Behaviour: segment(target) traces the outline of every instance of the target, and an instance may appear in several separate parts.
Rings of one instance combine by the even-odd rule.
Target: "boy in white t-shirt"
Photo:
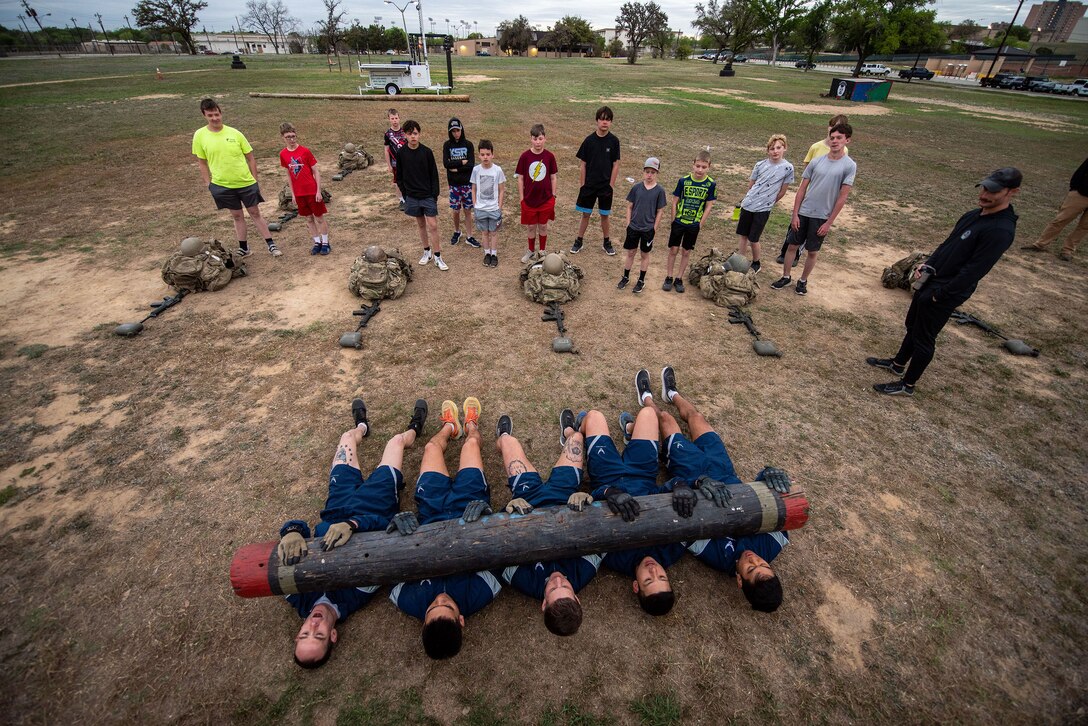
[[[478,148],[480,163],[473,168],[470,179],[475,207],[475,226],[477,231],[481,233],[485,255],[483,261],[484,266],[497,267],[498,262],[497,253],[498,231],[501,224],[506,178],[502,169],[493,163],[494,151],[492,141],[481,138]]]

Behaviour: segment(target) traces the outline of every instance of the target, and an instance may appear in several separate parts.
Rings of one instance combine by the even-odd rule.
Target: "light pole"
[[[385,4],[389,4],[398,9],[402,16],[402,23],[406,38],[406,50],[410,51],[411,49],[410,38],[407,30],[405,16],[405,12],[408,6],[412,4],[411,0],[405,3],[403,7],[397,4],[392,0],[384,0]]]
[[[478,28],[478,22],[474,20],[473,23],[475,31],[475,32],[478,36],[479,33]]]
[[[431,29],[431,33],[433,34],[435,30],[435,22],[433,17],[428,17],[428,20],[430,24]]]
[[[1022,7],[1024,0],[1020,0],[1011,22],[1006,28],[987,73],[987,77],[992,77],[993,73],[993,70],[997,60],[1002,54],[1009,31],[1014,24],[1017,17]]]
[[[445,19],[446,27],[447,31],[446,36],[450,35],[450,19]]]

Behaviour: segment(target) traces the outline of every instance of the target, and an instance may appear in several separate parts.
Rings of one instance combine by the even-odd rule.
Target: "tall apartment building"
[[[1063,0],[1047,0],[1043,2],[1032,6],[1028,13],[1024,26],[1031,30],[1033,34],[1037,33],[1039,38],[1051,42],[1064,42],[1068,40],[1079,20],[1085,15],[1086,5],[1080,2]]]

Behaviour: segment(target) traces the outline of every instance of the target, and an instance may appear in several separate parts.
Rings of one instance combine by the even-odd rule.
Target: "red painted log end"
[[[237,550],[231,562],[230,571],[230,581],[236,595],[245,598],[263,597],[276,594],[272,589],[270,582],[271,559],[278,543],[274,541],[248,544]]]
[[[804,491],[799,489],[794,489],[791,493],[783,497],[783,502],[785,506],[785,516],[782,529],[787,531],[802,528],[806,523],[809,516],[809,503]]]

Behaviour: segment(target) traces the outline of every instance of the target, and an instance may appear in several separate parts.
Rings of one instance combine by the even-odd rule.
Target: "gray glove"
[[[672,506],[676,513],[683,518],[690,518],[697,503],[698,496],[692,488],[685,483],[676,483],[673,488]]]
[[[607,502],[610,509],[614,514],[619,514],[625,522],[632,522],[637,518],[640,512],[640,506],[637,500],[629,494],[619,489],[608,489],[605,493]]]
[[[390,533],[397,530],[401,535],[409,535],[415,532],[419,528],[419,523],[415,513],[408,511],[404,511],[397,514],[391,519],[385,532]]]
[[[511,500],[505,508],[506,513],[516,513],[522,515],[528,514],[533,511],[533,506],[528,501],[523,498],[517,498],[512,500]]]
[[[482,500],[474,500],[467,505],[464,512],[463,517],[466,523],[474,522],[479,520],[481,516],[492,513],[492,510],[488,503]]]
[[[305,540],[301,533],[293,531],[284,535],[281,539],[278,546],[278,555],[280,560],[283,565],[295,565],[306,555],[308,551]]]
[[[726,507],[732,498],[732,494],[729,490],[729,486],[720,481],[704,476],[696,480],[694,485],[702,494],[705,499],[712,500],[716,507]]]
[[[331,525],[328,529],[322,541],[322,549],[327,552],[346,543],[350,538],[353,531],[351,525],[347,522],[342,522]]]
[[[590,494],[582,492],[574,492],[568,499],[568,507],[572,510],[580,512],[584,510],[585,507],[593,503],[594,500]]]
[[[757,476],[757,480],[761,480],[771,489],[781,494],[786,494],[790,492],[791,482],[787,473],[780,469],[772,467],[765,467]]]

